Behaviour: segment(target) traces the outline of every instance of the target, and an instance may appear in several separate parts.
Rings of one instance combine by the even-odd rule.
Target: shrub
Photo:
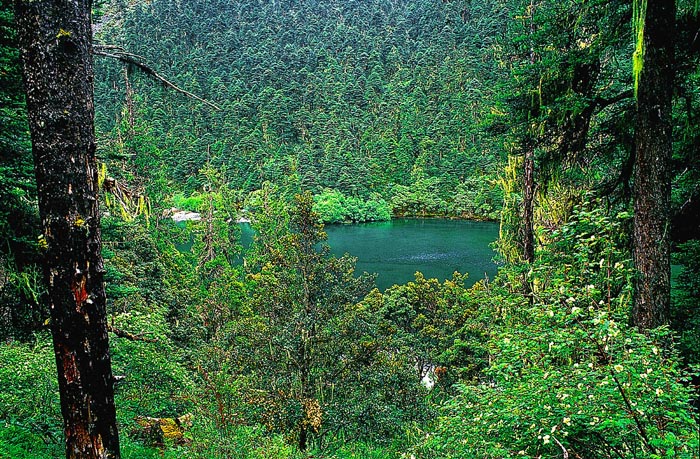
[[[389,205],[380,195],[373,195],[368,201],[358,197],[349,197],[344,195],[339,191],[331,189],[326,189],[322,194],[314,196],[314,202],[313,209],[323,223],[385,221],[391,219],[391,210]]]
[[[493,290],[492,333],[489,343],[491,363],[479,384],[459,387],[460,394],[445,404],[434,435],[425,442],[425,450],[433,457],[455,458],[552,457],[559,455],[594,458],[621,457],[692,457],[698,446],[697,427],[692,418],[689,403],[688,375],[680,368],[678,355],[671,345],[672,337],[667,327],[654,330],[645,335],[627,325],[631,300],[633,272],[620,227],[629,216],[621,213],[613,219],[600,210],[583,210],[575,213],[571,222],[555,233],[527,274],[532,290],[532,297],[511,293],[519,275],[508,267],[502,275],[500,287]]]
[[[32,455],[40,451],[48,451],[55,445],[60,445],[63,435],[54,356],[49,335],[42,334],[36,336],[36,344],[4,343],[0,345],[0,457],[32,457],[47,457]]]

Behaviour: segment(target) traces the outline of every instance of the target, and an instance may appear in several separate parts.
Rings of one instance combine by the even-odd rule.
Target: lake
[[[454,272],[469,273],[467,287],[484,278],[484,273],[492,279],[496,272],[496,265],[492,260],[495,254],[489,245],[498,238],[499,227],[497,223],[438,219],[395,219],[391,221],[355,224],[327,225],[328,243],[334,255],[341,256],[346,253],[358,258],[356,272],[378,273],[377,286],[383,290],[395,284],[404,284],[415,279],[415,272],[420,271],[428,278],[436,278],[442,281],[451,278]],[[243,223],[242,228],[242,243],[245,248],[252,244],[253,232],[249,224]],[[177,245],[180,251],[190,251],[193,242],[191,237],[186,243]]]
[[[442,281],[452,277],[452,272],[469,273],[468,286],[483,278],[485,273],[491,278],[496,274],[496,266],[492,259],[495,254],[489,245],[498,238],[498,224],[490,222],[478,222],[440,219],[396,219],[389,222],[380,222],[344,225],[329,225],[325,228],[332,253],[338,256],[348,253],[358,258],[357,267],[358,272],[378,273],[377,282],[378,287],[383,290],[394,284],[402,284],[415,279],[414,273],[419,270],[428,278],[434,277]]]

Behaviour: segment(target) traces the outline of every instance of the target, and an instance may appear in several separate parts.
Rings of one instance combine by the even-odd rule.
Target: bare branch
[[[107,50],[117,50],[124,51],[124,49],[122,46],[116,45],[97,44],[93,44],[93,51],[94,49]]]
[[[106,57],[112,58],[134,66],[138,68],[146,74],[159,82],[165,86],[189,97],[199,101],[217,110],[223,110],[219,106],[196,95],[179,87],[159,74],[149,66],[140,61],[143,57],[123,51],[120,47],[115,46],[100,45],[93,49],[93,54]],[[102,51],[105,49],[114,50],[111,52]]]
[[[158,342],[156,339],[145,337],[140,334],[137,335],[117,328],[111,325],[107,325],[107,329],[114,334],[119,337],[126,338],[133,341],[142,341],[154,343]]]
[[[552,435],[552,438],[561,449],[563,453],[563,459],[569,459],[569,454],[567,450],[557,438]]]

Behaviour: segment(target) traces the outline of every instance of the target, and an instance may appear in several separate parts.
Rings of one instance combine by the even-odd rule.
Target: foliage
[[[344,202],[346,198],[341,192],[334,190],[325,190],[322,194],[314,197],[314,203],[313,210],[318,214],[321,221],[325,223],[333,223],[344,222],[348,215],[348,213]]]
[[[176,84],[214,101],[223,109],[218,113],[181,97],[165,93],[138,73],[107,60],[96,60],[97,128],[110,161],[131,163],[122,175],[135,177],[137,184],[160,183],[188,197],[202,185],[197,172],[207,163],[230,170],[229,185],[246,193],[260,188],[266,180],[281,185],[293,176],[301,189],[319,195],[331,188],[356,201],[343,219],[355,220],[384,218],[383,206],[363,210],[361,203],[390,201],[395,186],[423,189],[430,184],[448,204],[439,206],[439,214],[447,212],[453,188],[471,178],[496,174],[501,148],[498,139],[488,139],[479,126],[488,113],[499,71],[496,56],[508,16],[502,0],[482,2],[408,2],[316,0],[251,3],[222,1],[189,3],[186,7],[161,0],[146,4],[106,3],[96,40],[121,46],[151,62],[160,73],[171,76]],[[437,182],[417,183],[416,168]],[[497,200],[491,211],[498,212]]]
[[[123,335],[111,334],[118,405],[124,458],[189,457],[199,458],[412,457],[697,457],[697,429],[688,400],[694,395],[685,368],[698,364],[698,220],[699,85],[696,5],[679,0],[677,77],[674,105],[673,233],[682,270],[675,285],[672,326],[641,335],[628,325],[631,291],[628,197],[632,166],[633,80],[628,64],[635,45],[630,33],[631,4],[621,1],[406,1],[279,0],[271,2],[189,1],[116,2],[100,2],[96,39],[144,56],[165,76],[224,107],[218,113],[160,89],[132,69],[96,58],[96,104],[99,153],[116,180],[150,199],[155,217],[171,206],[201,213],[202,219],[179,227],[169,220],[102,218],[110,325]],[[0,457],[35,458],[61,455],[61,430],[52,353],[44,330],[46,315],[31,156],[10,6],[2,3],[0,19],[0,319]],[[418,273],[413,281],[379,292],[368,275],[357,275],[353,258],[329,256],[321,223],[387,220],[394,215],[502,220],[498,248],[505,262],[497,279],[465,290],[462,274],[442,283]],[[530,145],[536,150],[536,262],[520,266],[522,153]],[[182,444],[155,445],[139,431],[136,416],[173,417],[192,412],[194,421]],[[258,233],[252,249],[243,251],[237,218],[244,203]],[[418,383],[429,372],[436,384],[431,392]],[[193,250],[180,252],[173,245],[189,243]]]
[[[683,266],[676,280],[676,285],[673,291],[672,316],[672,329],[678,333],[678,346],[680,352],[687,364],[700,364],[700,240],[692,240],[678,246],[678,251],[675,255],[675,260]]]
[[[44,459],[48,457],[59,457],[63,452],[63,447],[58,443],[47,443],[41,436],[19,427],[7,424],[0,427],[0,458],[25,459]]]
[[[31,339],[32,333],[38,329],[48,315],[45,302],[43,280],[38,266],[39,252],[37,237],[39,230],[39,218],[36,200],[36,190],[23,91],[12,4],[4,1],[0,7],[0,76],[0,197],[0,275],[0,340],[11,338]]]
[[[395,185],[392,190],[391,202],[395,214],[402,216],[407,216],[414,215],[423,217],[442,216],[446,214],[447,204],[444,200],[440,198],[439,191],[440,179],[435,177],[426,177],[418,170],[419,177],[412,188],[402,185]]]
[[[0,406],[0,458],[35,459],[60,456],[64,453],[62,423],[59,405],[59,397],[55,374],[55,362],[49,335],[43,333],[35,336],[35,344],[8,343],[0,345]],[[117,385],[117,402],[122,429],[132,424],[135,415],[184,410],[171,405],[169,409],[161,403],[182,393],[187,386],[177,379],[183,375],[171,358],[172,351],[153,344],[125,342],[115,339],[112,343],[116,374],[127,374],[126,380]],[[137,444],[124,435],[122,439],[123,456],[137,458],[162,457],[162,451]],[[175,454],[165,457],[179,457]]]
[[[448,214],[469,219],[487,219],[495,221],[499,219],[503,201],[503,191],[496,186],[497,181],[491,180],[483,176],[479,178],[472,177],[459,184],[455,191],[453,199],[448,208]]]
[[[192,408],[192,402],[185,396],[192,388],[192,375],[188,368],[180,363],[186,355],[182,349],[177,348],[173,340],[174,331],[170,321],[172,309],[184,308],[189,295],[177,287],[175,271],[169,264],[169,253],[159,246],[151,231],[141,224],[112,217],[103,219],[104,255],[106,270],[109,322],[115,333],[110,336],[110,344],[113,372],[119,377],[115,387],[115,396],[118,420],[123,433],[138,436],[141,429],[135,421],[137,417],[176,417],[188,413]]]
[[[17,457],[41,449],[47,451],[40,445],[55,444],[62,439],[62,421],[60,409],[54,357],[49,338],[46,334],[36,335],[34,344],[4,343],[0,345],[0,421],[0,437],[7,441],[0,441],[0,457]],[[9,448],[4,452],[2,448]]]
[[[511,156],[506,169],[516,164],[528,146],[534,148],[536,159],[536,226],[550,228],[567,220],[550,218],[544,201],[564,203],[572,197],[574,201],[560,207],[570,212],[573,204],[581,201],[582,192],[590,191],[610,199],[610,204],[622,210],[631,197],[631,180],[635,161],[633,131],[636,107],[634,99],[636,81],[630,66],[633,54],[637,72],[641,63],[640,35],[631,36],[629,29],[641,32],[639,25],[644,16],[645,3],[612,1],[537,3],[522,1],[508,3],[515,19],[508,24],[503,52],[509,77],[497,80],[500,90],[492,99],[494,110],[487,130],[503,139],[506,152]],[[682,241],[693,238],[698,229],[697,138],[693,113],[698,107],[697,76],[699,54],[690,36],[697,32],[698,11],[694,2],[675,1],[678,7],[676,52],[673,125],[673,161],[671,175],[673,183],[672,230],[675,240]],[[501,242],[506,260],[513,260],[512,253],[521,237],[518,231],[521,172],[519,166],[514,175],[506,172],[507,182],[501,182],[505,196]]]
[[[529,274],[534,289],[531,299],[508,292],[508,282],[492,300],[501,305],[493,311],[495,324],[489,344],[491,362],[480,385],[460,387],[460,394],[445,404],[435,435],[425,443],[436,450],[432,457],[536,457],[541,455],[584,454],[588,457],[692,457],[698,446],[695,424],[690,414],[687,376],[679,366],[678,354],[672,349],[669,329],[661,328],[648,335],[641,334],[627,324],[630,305],[632,272],[620,229],[626,214],[611,218],[594,207],[577,211],[570,222],[552,235],[552,242],[539,252],[539,257]],[[505,270],[505,281],[509,279],[509,270]]]
[[[241,426],[232,427],[224,431],[218,430],[214,425],[200,424],[192,433],[192,444],[185,449],[188,457],[206,459],[263,459],[273,457],[283,459],[295,459],[303,457],[294,446],[287,444],[281,435],[269,435],[262,426],[251,427]]]
[[[176,194],[172,197],[174,207],[194,212],[196,212],[200,210],[203,204],[205,197],[198,193],[194,193],[186,198],[181,192]]]
[[[327,444],[339,435],[376,440],[397,435],[405,421],[421,417],[420,387],[408,360],[392,351],[395,347],[390,337],[380,332],[377,313],[358,302],[371,290],[371,277],[354,275],[354,260],[347,256],[336,258],[329,256],[328,247],[324,245],[325,235],[313,212],[311,194],[296,197],[296,205],[292,210],[280,206],[273,195],[266,195],[259,209],[268,211],[255,213],[257,234],[252,250],[246,259],[248,291],[247,309],[220,331],[200,358],[200,373],[219,427],[225,429],[232,425],[258,423],[284,435],[304,449],[315,439],[314,444]]]
[[[418,271],[414,280],[404,285],[395,285],[382,293],[377,290],[372,291],[362,303],[382,317],[381,327],[401,348],[395,351],[404,353],[412,361],[416,377],[424,382],[429,380],[439,388],[447,392],[456,381],[469,381],[478,376],[486,365],[486,351],[484,346],[488,332],[483,324],[479,304],[482,300],[479,285],[469,291],[463,286],[467,276],[454,273],[453,278],[440,284],[436,279],[427,279]]]
[[[338,190],[326,189],[319,195],[315,195],[313,209],[319,216],[320,220],[324,223],[359,222],[380,221],[391,220],[391,210],[387,202],[380,196],[376,195],[366,200],[356,197],[346,196]]]

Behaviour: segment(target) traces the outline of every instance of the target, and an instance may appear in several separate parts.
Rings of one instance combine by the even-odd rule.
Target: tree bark
[[[27,100],[27,106],[43,231],[44,272],[50,299],[51,324],[65,434],[67,458],[120,458],[113,390],[113,380],[108,343],[101,243],[94,127],[91,4],[90,0],[16,0],[15,7]]]
[[[535,187],[534,176],[535,162],[534,137],[532,132],[534,128],[531,123],[539,110],[539,104],[535,99],[531,93],[530,108],[528,114],[528,132],[525,139],[525,148],[523,164],[523,260],[530,264],[534,263],[534,197]],[[536,55],[533,40],[535,29],[534,17],[535,11],[535,7],[534,0],[531,0],[528,10],[529,22],[530,55],[529,53],[530,64],[534,66],[536,59]],[[532,292],[528,283],[525,279],[525,287],[528,294]]]
[[[528,263],[533,263],[535,258],[534,241],[534,194],[535,190],[534,175],[534,149],[531,142],[528,142],[525,152],[523,166],[524,170],[523,179],[523,258]]]
[[[650,329],[668,322],[670,306],[670,229],[669,214],[671,190],[670,169],[672,150],[671,131],[671,106],[674,75],[673,55],[676,8],[673,0],[648,0],[644,24],[644,58],[638,87],[635,132],[636,159],[634,177],[634,261],[638,274],[636,278],[632,322],[641,329]]]

